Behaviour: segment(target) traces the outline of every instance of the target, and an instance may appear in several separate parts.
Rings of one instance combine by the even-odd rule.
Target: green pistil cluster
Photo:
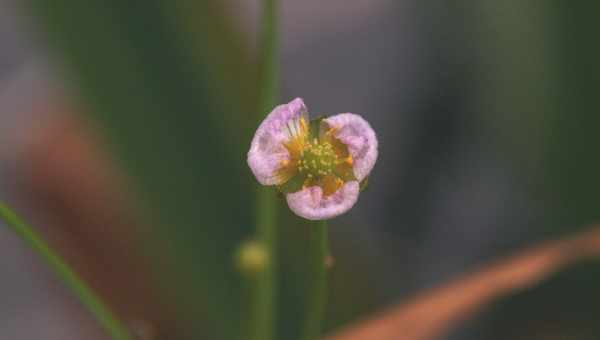
[[[298,169],[300,173],[304,173],[309,178],[317,178],[322,176],[331,175],[334,173],[336,165],[340,164],[338,158],[331,144],[327,142],[320,142],[316,139],[312,140],[314,141],[306,143],[304,148],[298,161]]]

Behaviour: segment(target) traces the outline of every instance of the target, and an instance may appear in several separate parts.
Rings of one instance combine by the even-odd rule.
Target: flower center
[[[336,166],[340,163],[332,145],[326,141],[319,142],[316,138],[312,141],[305,144],[298,161],[298,171],[303,174],[304,174],[309,178],[317,178],[328,175],[334,174]]]
[[[348,150],[347,146],[340,142],[334,135],[335,129],[320,130],[317,126],[312,127],[312,134],[306,124],[300,119],[299,128],[290,129],[290,131],[301,131],[283,145],[289,153],[289,158],[282,161],[277,173],[278,178],[281,184],[278,185],[279,190],[285,193],[295,192],[311,186],[319,186],[323,191],[325,197],[333,194],[348,181],[356,180],[353,170],[353,159]],[[317,137],[317,132],[323,132]],[[312,121],[311,125],[315,125]]]

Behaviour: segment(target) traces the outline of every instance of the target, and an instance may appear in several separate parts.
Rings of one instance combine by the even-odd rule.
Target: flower
[[[248,165],[259,182],[264,185],[275,186],[286,195],[288,205],[295,214],[310,220],[323,220],[335,217],[348,211],[357,201],[361,185],[366,180],[376,161],[378,144],[376,136],[370,125],[361,116],[351,113],[342,113],[326,118],[309,119],[308,111],[302,99],[297,98],[286,104],[277,106],[259,126],[252,141],[248,155]]]

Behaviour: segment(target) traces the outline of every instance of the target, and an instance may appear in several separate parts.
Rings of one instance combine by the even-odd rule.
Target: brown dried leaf
[[[492,263],[447,283],[419,294],[411,300],[390,309],[373,318],[348,327],[327,338],[327,340],[363,340],[367,339],[388,340],[418,340],[433,339],[443,335],[464,320],[472,316],[487,304],[509,294],[532,286],[553,274],[583,258],[600,255],[600,227],[596,226],[575,236],[554,241],[547,241],[522,251],[512,256]]]

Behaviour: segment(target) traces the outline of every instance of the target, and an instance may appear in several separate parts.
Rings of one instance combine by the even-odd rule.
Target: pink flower
[[[358,115],[350,113],[342,113],[323,119],[309,120],[307,109],[302,99],[297,98],[287,104],[277,106],[260,125],[252,141],[248,156],[248,164],[258,181],[264,185],[275,185],[285,194],[290,209],[299,216],[312,220],[330,219],[346,212],[356,203],[359,193],[360,183],[366,180],[376,161],[378,145],[376,135],[368,123]]]

